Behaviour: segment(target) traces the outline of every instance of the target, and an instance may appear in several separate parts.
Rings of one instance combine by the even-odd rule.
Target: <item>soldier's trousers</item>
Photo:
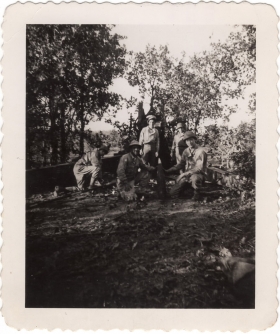
[[[144,144],[143,149],[143,154],[142,158],[146,164],[150,164],[148,165],[155,167],[156,163],[156,159],[155,155],[156,151],[156,147],[154,143],[153,145],[152,143],[150,144]]]
[[[141,171],[140,173],[139,171],[134,179],[128,182],[131,187],[132,188],[128,191],[127,192],[124,188],[125,184],[121,184],[120,180],[117,177],[117,188],[122,199],[124,199],[126,201],[131,201],[137,199],[137,195],[136,195],[134,186],[138,184],[141,186],[139,187],[146,187],[148,184],[150,179],[150,175],[148,171]]]
[[[189,177],[182,178],[179,182],[178,182],[171,188],[170,193],[171,197],[174,198],[179,197],[179,196],[187,187],[191,185],[194,190],[196,191],[200,189],[205,179],[203,174],[194,174]]]
[[[93,165],[89,166],[83,165],[75,165],[73,170],[77,183],[78,188],[81,190],[83,190],[85,185],[85,181],[87,177],[91,177],[90,184],[92,185],[94,182],[98,177],[100,173],[100,166]]]

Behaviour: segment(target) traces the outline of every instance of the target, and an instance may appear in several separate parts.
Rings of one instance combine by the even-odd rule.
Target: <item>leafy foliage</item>
[[[30,163],[43,148],[51,153],[51,164],[66,160],[69,153],[72,149],[73,136],[79,135],[80,141],[79,153],[84,151],[85,125],[93,118],[101,119],[105,113],[115,112],[121,108],[122,97],[118,94],[108,91],[113,79],[122,75],[124,70],[126,49],[119,44],[123,37],[116,34],[111,34],[112,26],[102,25],[27,25],[27,148],[27,158]]]
[[[236,99],[243,98],[246,87],[255,82],[256,68],[256,28],[251,25],[237,26],[225,42],[213,43],[211,49],[194,55],[187,62],[184,55],[179,60],[171,56],[167,46],[154,47],[148,44],[144,52],[135,53],[131,51],[127,56],[125,47],[119,44],[124,37],[112,33],[112,26],[102,25],[28,25],[27,30],[27,157],[29,166],[37,159],[39,164],[54,164],[67,161],[70,152],[84,152],[84,142],[87,137],[85,127],[91,119],[103,119],[113,125],[121,138],[119,144],[126,145],[132,139],[138,139],[141,128],[145,125],[145,115],[142,102],[137,103],[138,119],[131,117],[128,123],[121,123],[114,118],[116,112],[122,108],[124,102],[128,108],[137,104],[134,96],[128,100],[109,90],[115,77],[125,77],[131,86],[137,86],[142,99],[147,95],[150,100],[150,108],[148,112],[156,114],[162,123],[164,139],[170,144],[174,135],[174,126],[178,121],[186,123],[187,128],[196,132],[199,137],[200,126],[204,120],[228,120],[230,115],[237,110]],[[233,153],[239,152],[238,140],[227,127],[219,129],[218,138],[202,137],[203,141],[209,144],[211,150],[220,153],[222,164]],[[250,97],[249,112],[254,113],[256,106],[256,96],[254,92]]]
[[[131,57],[128,63],[126,74],[129,83],[133,86],[138,86],[142,98],[147,95],[150,99],[150,110],[159,114],[164,124],[168,126],[166,119],[186,122],[187,128],[197,131],[202,119],[221,119],[228,120],[229,116],[237,110],[237,105],[232,102],[238,98],[243,98],[245,88],[255,82],[256,42],[256,30],[254,26],[243,26],[231,33],[225,43],[213,43],[211,50],[196,54],[186,63],[184,56],[179,60],[171,57],[167,46],[160,46],[158,50],[153,46],[147,45],[145,52],[130,53]],[[254,111],[255,95],[252,94],[249,108]],[[232,103],[225,103],[228,99]]]
[[[236,128],[229,129],[228,127],[224,126],[211,125],[205,127],[206,131],[200,138],[201,141],[207,148],[208,153],[214,161],[218,161],[222,166],[226,164],[226,167],[235,170],[240,176],[244,176],[246,178],[255,179],[255,144],[256,124],[254,119],[251,123],[242,123]]]
[[[255,141],[256,127],[255,129],[256,124],[254,119],[250,124],[243,123],[238,127],[235,135],[238,141],[239,147],[239,151],[230,153],[230,157],[235,163],[237,172],[242,176],[246,178],[255,180],[256,157],[255,154]]]

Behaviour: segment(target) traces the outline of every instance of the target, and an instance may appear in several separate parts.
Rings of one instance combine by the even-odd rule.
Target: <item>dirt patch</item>
[[[222,249],[228,249],[232,256],[251,258],[255,253],[255,211],[252,205],[241,205],[239,198],[224,199],[220,200],[222,189],[210,185],[205,191],[201,202],[197,203],[190,200],[191,193],[180,199],[160,201],[154,195],[154,189],[150,188],[150,199],[128,204],[121,201],[110,191],[93,196],[89,193],[63,196],[54,200],[51,194],[46,194],[39,199],[30,199],[27,204],[26,229],[26,307],[143,308],[247,308],[254,307],[254,291],[246,288],[242,290],[228,282],[228,278],[221,269],[219,258]]]

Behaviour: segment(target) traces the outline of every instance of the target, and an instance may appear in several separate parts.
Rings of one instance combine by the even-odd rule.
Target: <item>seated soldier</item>
[[[134,140],[129,144],[130,153],[123,155],[120,160],[117,171],[117,188],[120,194],[121,198],[127,201],[137,199],[137,195],[135,193],[134,185],[139,183],[140,186],[145,187],[148,185],[150,178],[149,170],[150,171],[156,170],[154,169],[156,168],[148,166],[144,164],[139,156],[140,149],[141,147],[138,141]]]
[[[88,189],[93,189],[94,185],[100,186],[99,179],[102,183],[102,173],[101,169],[102,165],[102,157],[109,152],[109,148],[103,144],[100,148],[96,148],[84,154],[76,163],[73,170],[77,182],[77,186],[79,190],[85,190],[85,182],[87,177],[90,176],[90,181]]]
[[[182,169],[183,173],[177,178],[176,183],[171,189],[170,192],[171,197],[178,197],[180,194],[186,187],[190,183],[194,189],[194,193],[193,200],[199,200],[199,190],[204,182],[207,170],[207,155],[203,147],[199,146],[196,142],[196,137],[194,133],[188,130],[185,134],[184,139],[188,147],[184,151],[182,155],[181,160],[177,165],[167,170],[166,169],[166,173],[171,173]]]

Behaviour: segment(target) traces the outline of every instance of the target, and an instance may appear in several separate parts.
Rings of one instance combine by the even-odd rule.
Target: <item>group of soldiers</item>
[[[117,170],[117,180],[116,182],[120,197],[127,201],[136,199],[135,186],[137,185],[141,188],[146,188],[155,172],[157,162],[159,156],[160,142],[158,130],[155,127],[156,116],[150,115],[147,118],[148,126],[144,127],[141,132],[139,137],[139,141],[133,140],[129,146],[129,152],[121,157]],[[206,177],[207,169],[207,155],[203,147],[198,145],[196,135],[190,131],[186,131],[183,123],[178,123],[176,127],[176,133],[174,137],[171,153],[172,157],[176,157],[176,165],[168,169],[164,169],[165,174],[180,173],[176,180],[175,184],[170,191],[170,196],[173,198],[178,197],[190,184],[194,191],[193,200],[199,200],[200,196],[199,192]],[[109,152],[109,146],[103,145],[85,154],[76,163],[74,167],[74,172],[79,190],[85,190],[85,185],[86,177],[90,175],[90,183],[88,189],[92,189],[96,186],[101,186],[103,182],[102,177],[102,157]]]

